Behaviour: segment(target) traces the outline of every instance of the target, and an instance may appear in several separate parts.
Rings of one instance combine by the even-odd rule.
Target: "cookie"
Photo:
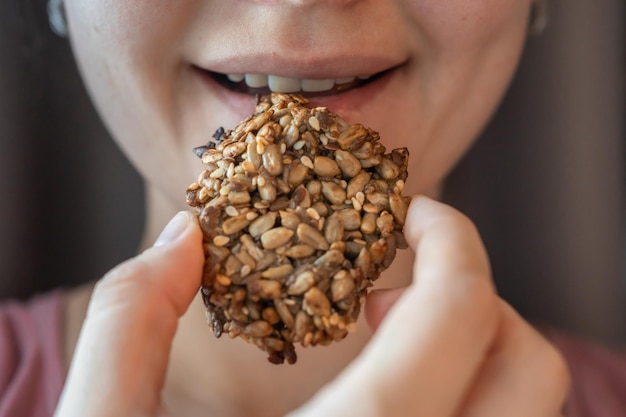
[[[406,148],[395,149],[388,153],[379,140],[378,133],[360,124],[351,125],[324,107],[309,108],[307,99],[299,95],[274,94],[258,99],[255,113],[230,130],[219,129],[209,143],[194,150],[201,159],[205,169],[186,191],[187,204],[195,208],[204,236],[205,261],[201,293],[206,306],[208,324],[216,336],[240,337],[266,351],[272,363],[296,363],[295,345],[307,346],[324,345],[343,339],[354,327],[368,289],[393,260],[397,249],[407,248],[402,232],[409,201],[402,193],[407,176],[408,152]]]

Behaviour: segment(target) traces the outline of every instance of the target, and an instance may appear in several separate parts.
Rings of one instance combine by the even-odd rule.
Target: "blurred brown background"
[[[531,320],[552,324],[583,336],[614,344],[626,343],[626,233],[625,212],[626,165],[624,87],[625,9],[623,0],[556,0],[551,2],[549,27],[541,37],[530,39],[518,74],[498,114],[470,153],[449,179],[446,199],[472,217],[481,231],[492,260],[495,278],[502,295]],[[43,0],[11,0],[0,2],[0,234],[0,298],[26,298],[37,292],[96,279],[118,262],[134,254],[142,231],[143,192],[141,181],[101,125],[79,80],[68,43],[49,33]]]

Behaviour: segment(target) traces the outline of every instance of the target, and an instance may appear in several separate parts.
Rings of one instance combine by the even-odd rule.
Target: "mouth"
[[[234,53],[230,50],[227,55],[214,57],[210,59],[193,58],[188,60],[190,69],[210,92],[207,96],[218,98],[220,107],[226,107],[229,112],[223,114],[223,119],[238,122],[237,118],[246,117],[254,108],[256,97],[269,95],[271,93],[288,93],[299,94],[307,98],[311,106],[321,106],[329,108],[341,115],[347,122],[376,122],[382,109],[377,103],[382,103],[385,97],[401,94],[407,84],[407,69],[411,64],[410,57],[402,53],[396,53],[387,55],[379,53],[364,53],[359,55],[335,52],[326,55],[302,54],[295,56],[285,56],[279,53]]]
[[[195,67],[223,87],[234,92],[250,95],[266,95],[272,93],[297,93],[307,97],[329,96],[363,87],[377,80],[392,71],[394,67],[374,74],[356,75],[322,79],[308,79],[261,73],[221,73]]]

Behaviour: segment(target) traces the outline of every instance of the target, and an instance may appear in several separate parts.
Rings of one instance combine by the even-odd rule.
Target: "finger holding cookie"
[[[162,415],[161,393],[167,370],[172,341],[180,319],[194,298],[200,285],[203,257],[200,244],[202,235],[194,215],[188,212],[180,212],[171,220],[153,246],[137,256],[115,267],[98,282],[93,293],[64,389],[56,412],[55,417]]]
[[[477,231],[468,219],[451,208],[423,197],[417,197],[411,205],[405,230],[408,242],[415,251],[414,283],[404,290],[395,290],[370,296],[367,307],[369,321],[378,330],[363,352],[341,376],[294,416],[324,415],[407,416],[559,416],[568,387],[568,376],[563,360],[554,348],[550,345],[497,296],[492,284],[488,259]]]

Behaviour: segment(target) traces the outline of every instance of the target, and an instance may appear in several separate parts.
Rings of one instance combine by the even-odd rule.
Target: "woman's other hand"
[[[332,383],[301,409],[293,413],[291,417],[326,416],[393,417],[405,416],[470,417],[531,416],[560,417],[569,384],[569,376],[563,360],[556,350],[497,295],[493,286],[488,258],[475,226],[464,216],[450,207],[419,196],[412,203],[405,228],[405,235],[416,256],[413,272],[414,283],[406,289],[372,293],[366,304],[366,317],[376,333],[361,355]]]
[[[469,220],[445,205],[420,197],[413,202],[405,228],[407,239],[417,254],[414,269],[414,282],[408,289],[371,293],[366,308],[366,315],[376,334],[360,356],[338,377],[293,416],[335,416],[358,415],[363,417],[440,416],[559,416],[568,389],[568,374],[558,352],[497,296],[492,285],[487,257],[477,232]],[[182,212],[172,220],[153,248],[112,270],[96,287],[56,416],[107,416],[158,415],[164,413],[160,398],[171,344],[178,319],[190,304],[200,285],[203,257],[200,231],[192,216]]]
[[[166,373],[171,345],[179,319],[187,309],[200,287],[204,257],[201,244],[202,234],[193,215],[181,211],[170,221],[152,248],[111,270],[95,287],[61,399],[55,417],[90,416],[151,416],[164,414],[160,396]]]

